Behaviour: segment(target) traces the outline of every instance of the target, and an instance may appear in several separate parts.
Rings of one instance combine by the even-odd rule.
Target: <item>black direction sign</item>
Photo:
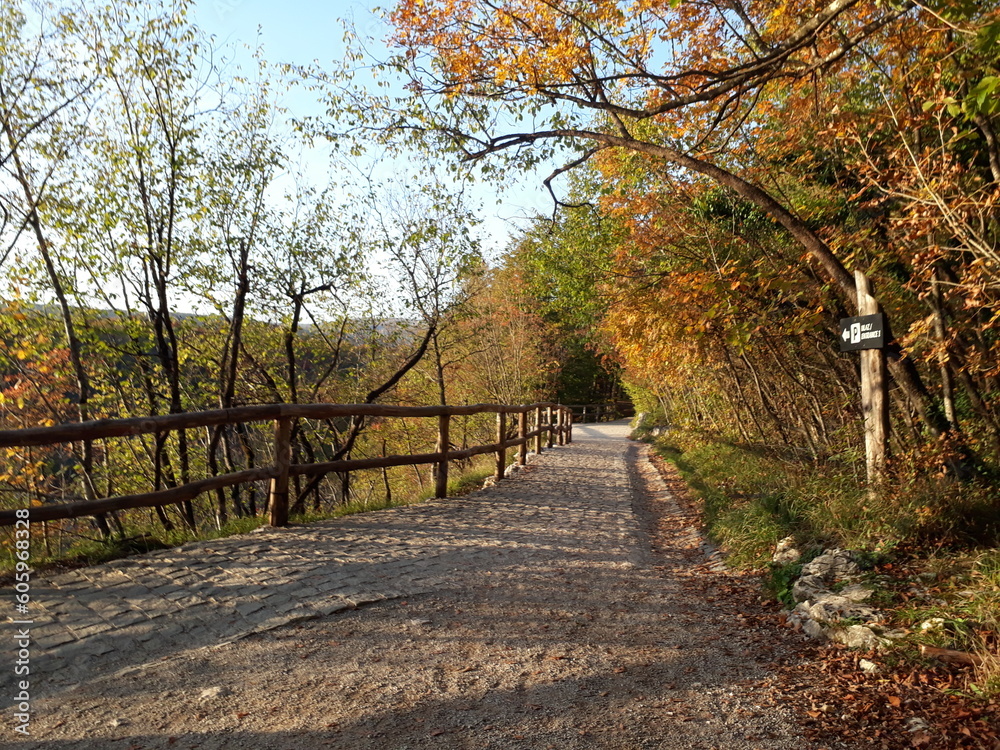
[[[886,335],[885,316],[881,313],[840,319],[840,351],[849,351],[884,348]]]

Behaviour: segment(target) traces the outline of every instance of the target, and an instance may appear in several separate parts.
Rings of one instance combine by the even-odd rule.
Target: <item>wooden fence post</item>
[[[503,478],[506,467],[506,415],[502,408],[497,413],[497,441],[499,448],[496,454],[496,466],[495,477],[498,481]]]
[[[870,486],[877,484],[883,477],[886,462],[889,430],[888,385],[884,349],[861,349],[861,366],[862,407],[864,423],[867,476]],[[855,270],[859,316],[878,314],[879,306],[867,277],[861,270]]]
[[[523,411],[518,414],[518,436],[520,441],[518,457],[518,465],[523,467],[526,463],[527,455],[527,441],[525,437],[527,434],[527,411]]]
[[[446,414],[439,415],[439,430],[437,452],[442,453],[444,458],[437,464],[435,491],[435,498],[447,498],[448,471],[448,458],[447,456],[450,443],[450,415]]]
[[[274,443],[274,465],[275,475],[271,478],[269,504],[269,525],[276,527],[283,527],[288,525],[288,501],[289,471],[291,463],[291,437],[292,419],[280,418],[274,421],[275,434]]]
[[[565,445],[565,411],[562,406],[558,406],[556,410],[557,438],[557,444],[561,446]]]
[[[574,424],[572,411],[571,409],[567,411],[567,421],[566,442],[567,444],[572,443],[573,425]]]
[[[535,410],[535,427],[538,432],[535,439],[535,451],[538,456],[543,452],[543,435],[541,431],[543,427],[542,418],[543,407],[539,406]]]
[[[554,445],[555,437],[555,426],[553,422],[553,410],[551,406],[545,408],[546,418],[546,422],[548,430],[547,441],[547,448],[551,449]]]

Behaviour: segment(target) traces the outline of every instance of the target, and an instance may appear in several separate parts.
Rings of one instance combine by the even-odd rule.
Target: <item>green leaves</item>
[[[977,46],[980,52],[985,55],[995,55],[997,51],[996,48],[1000,39],[1000,20],[987,24],[980,28],[977,34]]]
[[[981,11],[981,6],[979,0],[929,0],[926,5],[942,17],[954,22],[966,21],[975,17]]]
[[[972,119],[979,115],[992,115],[1000,110],[1000,76],[988,75],[969,87],[967,95],[960,99],[953,96],[945,96],[938,100],[927,100],[922,105],[923,112],[928,112],[942,105],[949,115],[956,118]]]
[[[997,106],[1000,101],[996,95],[997,90],[1000,85],[1000,77],[992,75],[984,77],[970,89],[966,102],[971,102],[975,108],[974,112],[986,114],[994,114],[997,110]]]

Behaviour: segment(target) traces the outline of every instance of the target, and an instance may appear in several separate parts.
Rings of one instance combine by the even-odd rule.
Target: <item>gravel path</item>
[[[797,636],[761,626],[752,613],[733,611],[724,594],[736,578],[706,554],[689,513],[676,504],[645,457],[646,447],[627,441],[627,425],[575,426],[573,444],[546,451],[516,477],[466,497],[198,544],[34,581],[37,639],[33,658],[31,739],[12,742],[17,747],[135,750],[150,748],[582,748],[819,748],[803,739],[789,708],[760,686],[768,683],[765,666],[776,639]],[[8,708],[1,739],[16,739]]]

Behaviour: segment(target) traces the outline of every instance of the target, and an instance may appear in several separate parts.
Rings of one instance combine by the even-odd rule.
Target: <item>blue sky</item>
[[[201,0],[196,5],[195,20],[204,31],[215,35],[220,43],[238,43],[255,44],[259,30],[270,60],[276,62],[308,63],[316,59],[322,63],[339,58],[343,52],[341,19],[353,19],[360,34],[380,39],[387,30],[372,9],[376,4],[357,0],[335,0],[331,2],[317,2],[309,0],[286,0],[280,3],[269,0]]]
[[[310,0],[198,0],[193,19],[203,31],[216,37],[217,44],[224,46],[236,63],[249,67],[251,54],[242,47],[262,45],[266,60],[276,63],[308,64],[315,61],[323,65],[340,58],[344,51],[342,18],[351,20],[360,36],[378,41],[368,49],[377,56],[384,48],[378,43],[389,31],[375,11],[378,3],[365,0],[336,0],[325,2]],[[487,244],[495,252],[502,249],[513,227],[524,222],[518,220],[538,212],[548,215],[553,207],[542,185],[543,173],[512,181],[501,197],[487,185],[475,190],[475,197],[484,204],[483,215]],[[284,103],[295,116],[322,114],[323,109],[309,93],[299,90],[291,94]],[[316,163],[325,162],[325,156],[319,154],[310,160]],[[387,0],[381,7],[388,7],[392,0]],[[503,199],[502,205],[497,205],[498,197]]]

